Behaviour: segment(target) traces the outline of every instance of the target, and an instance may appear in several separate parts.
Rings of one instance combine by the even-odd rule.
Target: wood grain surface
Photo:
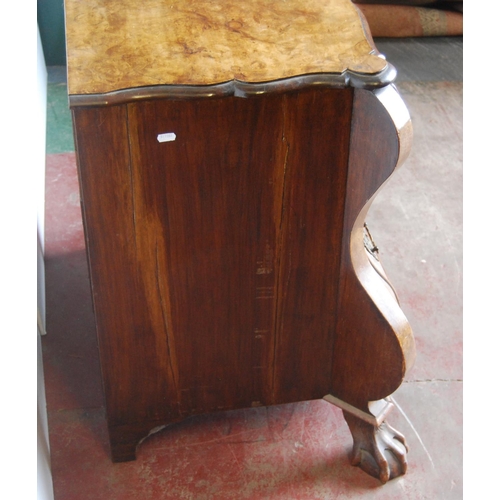
[[[347,89],[342,91],[324,90],[311,90],[289,95],[284,102],[287,119],[284,137],[288,148],[282,220],[278,294],[279,302],[277,321],[275,365],[274,402],[279,403],[320,398],[331,391],[331,371],[324,369],[332,365],[339,273],[348,159],[353,90]]]
[[[331,391],[332,354],[336,308],[353,89],[320,89],[243,99],[232,97],[203,100],[162,100],[99,108],[78,108],[73,111],[90,269],[111,438],[115,460],[129,459],[145,428],[203,412],[320,398]],[[160,134],[175,134],[175,141],[158,142]]]
[[[253,83],[274,81],[301,75],[322,73],[341,74],[348,71],[355,75],[375,75],[388,68],[386,61],[375,52],[358,11],[349,0],[317,0],[311,3],[300,0],[259,0],[248,2],[236,0],[201,0],[194,2],[187,0],[88,0],[84,2],[76,0],[65,0],[67,48],[68,86],[70,95],[106,93],[123,89],[162,85],[211,85],[234,80]]]

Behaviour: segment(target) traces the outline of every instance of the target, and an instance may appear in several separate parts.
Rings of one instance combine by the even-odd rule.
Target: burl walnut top
[[[337,74],[375,75],[386,70],[387,64],[370,43],[370,36],[366,34],[358,11],[348,0],[70,0],[65,0],[66,19],[68,83],[69,94],[100,94],[125,89],[163,85],[187,85],[206,86],[234,80],[249,83],[266,82],[313,74]]]

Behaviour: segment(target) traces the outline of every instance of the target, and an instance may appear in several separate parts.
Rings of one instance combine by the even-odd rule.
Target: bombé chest
[[[212,1],[66,1],[68,84],[74,125],[85,230],[112,455],[115,461],[134,459],[136,445],[153,428],[199,413],[326,398],[365,423],[377,420],[391,404],[385,401],[375,413],[369,402],[381,401],[398,387],[414,355],[412,334],[362,223],[371,198],[408,152],[411,136],[408,113],[392,84],[396,70],[378,54],[356,8],[347,0],[260,2]],[[394,465],[393,477],[403,470]]]

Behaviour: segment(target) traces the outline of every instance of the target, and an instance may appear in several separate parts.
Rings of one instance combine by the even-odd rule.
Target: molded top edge
[[[366,75],[346,71],[343,75],[329,74],[322,74],[304,75],[277,81],[257,83],[248,83],[235,80],[218,84],[202,86],[184,85],[161,85],[124,89],[102,94],[77,94],[69,95],[70,107],[114,105],[156,98],[187,99],[236,96],[244,98],[273,93],[279,93],[316,87],[341,88],[351,87],[366,89],[374,89],[383,87],[392,83],[396,76],[396,70],[391,64],[387,64],[386,68],[373,79]]]

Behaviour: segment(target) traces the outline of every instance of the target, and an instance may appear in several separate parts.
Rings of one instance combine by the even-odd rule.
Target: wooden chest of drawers
[[[384,481],[406,471],[404,438],[383,421],[392,404],[387,397],[399,386],[415,355],[412,333],[363,221],[373,195],[408,154],[412,129],[407,110],[392,84],[396,70],[378,54],[357,10],[348,0],[239,2],[235,0],[205,1],[66,0],[68,83],[74,123],[85,231],[98,335],[112,457],[115,462],[134,459],[136,445],[153,429],[198,413],[324,398],[342,408],[354,438],[353,463]]]

